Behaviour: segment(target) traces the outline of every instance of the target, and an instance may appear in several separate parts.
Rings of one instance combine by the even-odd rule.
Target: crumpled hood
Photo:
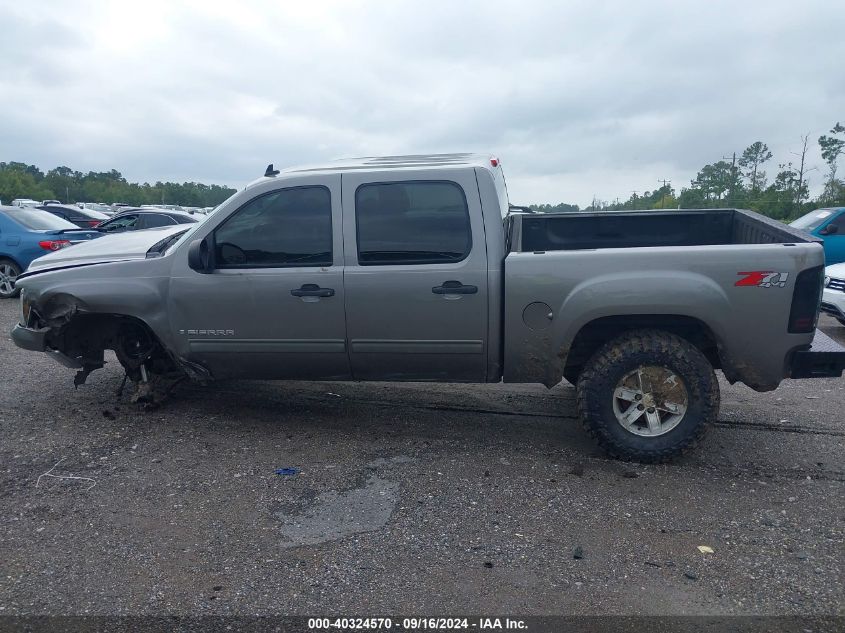
[[[189,226],[179,225],[106,235],[101,238],[78,244],[48,254],[34,260],[26,270],[26,274],[41,272],[53,269],[91,264],[144,259],[148,250],[162,240],[174,234],[185,231]]]

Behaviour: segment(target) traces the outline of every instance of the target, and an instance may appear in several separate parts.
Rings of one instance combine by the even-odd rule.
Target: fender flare
[[[619,272],[592,278],[576,286],[558,307],[557,314],[561,316],[562,328],[554,330],[553,347],[564,362],[573,343],[581,330],[591,322],[606,317],[644,315],[668,315],[688,317],[700,321],[711,330],[718,345],[726,337],[723,322],[718,315],[729,315],[731,306],[723,289],[711,279],[703,275],[680,271],[655,271],[651,272]],[[698,310],[695,306],[704,306],[704,310]]]

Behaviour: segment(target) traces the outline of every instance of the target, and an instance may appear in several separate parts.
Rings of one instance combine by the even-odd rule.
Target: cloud
[[[387,153],[490,151],[503,158],[513,202],[589,202],[594,195],[607,200],[658,187],[657,178],[670,178],[676,188],[687,185],[700,167],[762,139],[775,152],[769,175],[798,148],[801,134],[810,132],[812,141],[845,115],[841,61],[845,56],[845,7],[821,1],[752,3],[600,2],[363,2],[194,2],[96,3],[52,1],[0,5],[4,36],[0,44],[0,160],[23,160],[47,168],[61,164],[84,170],[120,169],[130,180],[195,180],[239,186],[259,175],[268,161],[284,166],[348,156]],[[823,165],[814,145],[810,164]],[[822,175],[811,172],[817,186]]]

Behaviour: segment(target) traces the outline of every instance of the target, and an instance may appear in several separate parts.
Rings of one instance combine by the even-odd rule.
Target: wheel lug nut
[[[640,394],[636,394],[635,396],[635,400],[640,400],[642,399],[642,395]]]
[[[637,409],[641,411],[645,409],[644,405],[640,404],[641,405],[637,405]]]
[[[649,408],[648,409],[648,413],[654,413],[655,411],[656,410],[652,407],[651,407]]]

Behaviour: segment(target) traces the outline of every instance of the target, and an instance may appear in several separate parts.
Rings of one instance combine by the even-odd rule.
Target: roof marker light
[[[499,159],[495,157],[491,157],[490,160],[492,167],[498,167],[499,165]]]

